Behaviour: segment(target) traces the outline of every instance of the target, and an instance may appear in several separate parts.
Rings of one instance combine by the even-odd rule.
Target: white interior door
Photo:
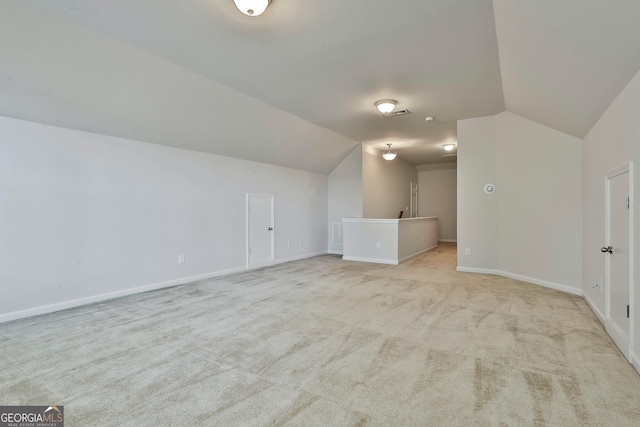
[[[630,232],[630,184],[628,168],[621,168],[607,174],[606,188],[607,236],[607,245],[601,249],[606,257],[607,295],[607,323],[606,328],[609,334],[625,356],[629,357],[630,339],[630,246],[631,239]]]
[[[247,194],[247,268],[256,268],[274,264],[274,262],[274,199],[273,195],[257,194]]]

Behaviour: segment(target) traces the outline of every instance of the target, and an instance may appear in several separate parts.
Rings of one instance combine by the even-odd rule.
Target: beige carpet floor
[[[447,244],[399,267],[347,262],[330,255],[113,300],[0,325],[0,405],[65,405],[66,426],[480,426],[640,426],[640,377],[617,350],[581,297],[499,277],[455,272],[455,245]]]

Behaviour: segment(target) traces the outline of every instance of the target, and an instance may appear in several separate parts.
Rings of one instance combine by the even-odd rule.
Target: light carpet
[[[503,426],[640,426],[640,377],[618,351],[582,298],[506,278],[455,272],[455,244],[443,244],[438,248],[398,267],[342,261],[340,257],[328,255],[90,305],[0,325],[0,405],[65,405],[66,426]]]

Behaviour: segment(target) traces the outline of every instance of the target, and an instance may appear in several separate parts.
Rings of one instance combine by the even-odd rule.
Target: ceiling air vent
[[[410,114],[410,112],[407,108],[403,109],[395,110],[389,113],[383,113],[382,115],[385,117],[392,117],[399,116],[403,115]]]

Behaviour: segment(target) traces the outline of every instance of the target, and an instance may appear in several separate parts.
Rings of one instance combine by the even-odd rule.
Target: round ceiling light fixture
[[[395,108],[397,104],[397,100],[388,99],[384,99],[376,102],[375,105],[379,112],[383,114],[389,113],[393,111]]]
[[[455,144],[451,143],[450,143],[443,145],[444,150],[447,151],[451,151],[455,148]]]
[[[397,155],[397,153],[393,152],[391,152],[391,146],[392,144],[388,143],[390,144],[387,144],[388,148],[388,151],[382,153],[382,156],[385,160],[390,161],[395,159]]]
[[[270,4],[271,0],[233,0],[236,6],[240,11],[246,15],[254,17],[262,14]]]

